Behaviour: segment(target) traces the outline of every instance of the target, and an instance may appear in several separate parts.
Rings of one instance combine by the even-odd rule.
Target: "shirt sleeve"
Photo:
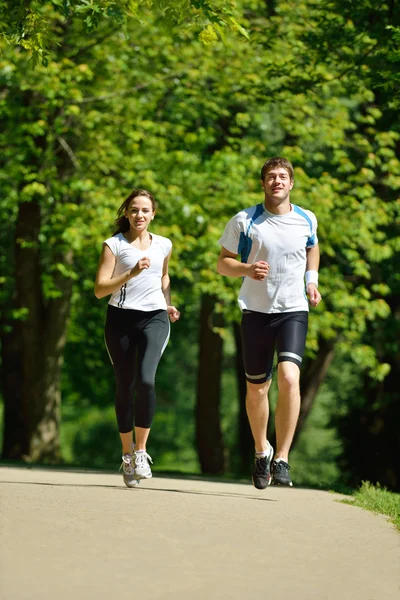
[[[167,257],[171,251],[172,249],[172,243],[170,239],[166,238],[165,237],[165,242],[164,247],[165,257]]]
[[[311,248],[317,245],[318,244],[317,229],[318,224],[317,221],[315,214],[310,211],[309,210],[309,215],[311,222],[311,229],[310,236],[308,237],[306,246],[307,248]]]
[[[239,254],[240,250],[239,249],[241,228],[240,225],[240,219],[239,215],[235,215],[227,224],[221,237],[218,241],[219,244],[230,252],[235,254]]]
[[[114,256],[118,256],[119,243],[118,239],[114,236],[114,237],[109,238],[103,242],[110,248],[110,249]]]

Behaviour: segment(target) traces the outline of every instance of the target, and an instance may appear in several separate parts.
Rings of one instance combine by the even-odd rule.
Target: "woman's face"
[[[128,219],[131,228],[139,232],[146,230],[149,224],[154,218],[155,214],[151,200],[145,196],[137,196],[131,200],[128,207],[125,212],[125,215]]]

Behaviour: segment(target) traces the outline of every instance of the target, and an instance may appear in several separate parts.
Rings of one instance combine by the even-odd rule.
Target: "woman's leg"
[[[135,379],[137,348],[137,338],[134,329],[134,323],[130,311],[109,306],[108,310],[105,331],[105,342],[113,366],[116,382],[115,405],[116,414],[123,454],[132,454],[133,432],[133,391]]]
[[[133,430],[130,431],[126,433],[119,433],[121,441],[122,447],[122,453],[125,454],[130,454],[132,453],[133,443]]]
[[[161,311],[145,320],[139,337],[138,346],[138,359],[136,389],[135,416],[135,427],[136,451],[146,450],[146,445],[155,411],[156,402],[155,385],[155,379],[157,368],[163,352],[168,342],[170,333],[170,326],[168,317],[166,311]]]

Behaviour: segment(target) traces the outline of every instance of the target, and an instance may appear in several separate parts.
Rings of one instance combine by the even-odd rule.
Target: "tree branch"
[[[57,140],[62,147],[67,153],[73,164],[77,170],[81,167],[80,166],[79,162],[72,149],[63,137],[59,136],[57,136]]]

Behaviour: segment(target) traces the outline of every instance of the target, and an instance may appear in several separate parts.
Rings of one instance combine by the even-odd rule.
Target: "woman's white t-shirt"
[[[116,262],[112,277],[117,277],[135,266],[141,258],[150,257],[150,267],[131,279],[111,295],[109,304],[118,308],[148,311],[168,308],[161,286],[164,261],[172,249],[172,242],[167,238],[151,233],[151,245],[145,250],[141,250],[131,245],[122,233],[120,233],[104,241],[116,258]]]

